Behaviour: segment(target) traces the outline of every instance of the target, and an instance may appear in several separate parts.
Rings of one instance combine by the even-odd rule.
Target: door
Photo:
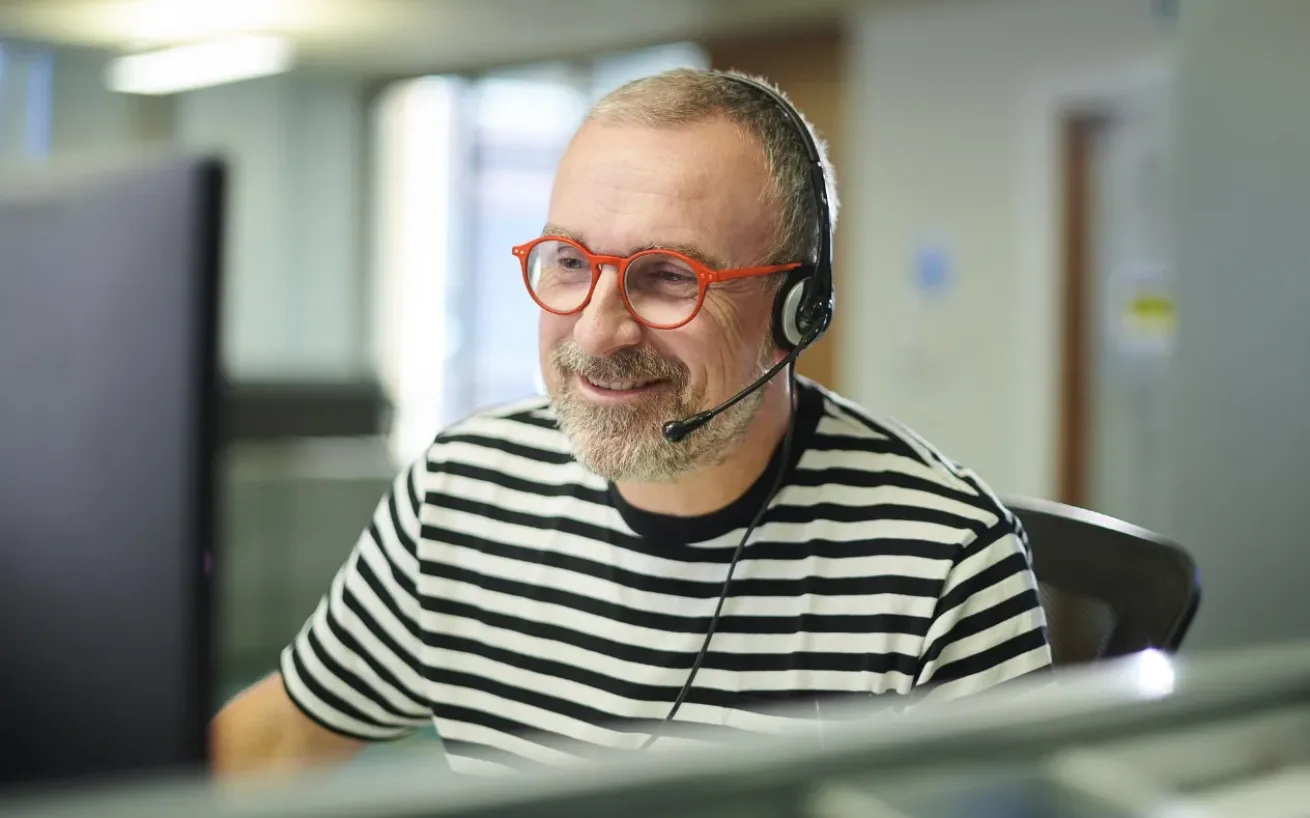
[[[1168,484],[1164,463],[1168,416],[1166,376],[1172,359],[1175,279],[1171,263],[1167,177],[1168,157],[1166,100],[1160,89],[1144,88],[1097,110],[1072,115],[1065,123],[1065,246],[1059,499],[1151,528],[1167,530]]]

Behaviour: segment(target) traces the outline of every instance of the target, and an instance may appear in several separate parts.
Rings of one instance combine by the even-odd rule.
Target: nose
[[[574,326],[574,339],[586,354],[592,357],[605,357],[623,348],[637,345],[641,340],[642,327],[627,310],[621,296],[619,278],[613,266],[604,266],[596,284],[590,300]]]

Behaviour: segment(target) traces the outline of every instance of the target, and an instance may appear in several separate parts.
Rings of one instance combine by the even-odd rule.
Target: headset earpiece
[[[790,273],[778,290],[773,303],[772,330],[775,345],[784,352],[790,352],[803,342],[807,346],[815,342],[829,327],[834,309],[833,289],[824,287],[822,278],[817,275],[814,267],[806,265]]]
[[[806,317],[810,314],[807,301],[814,277],[814,269],[807,265],[789,273],[779,288],[774,300],[772,322],[773,335],[776,346],[784,352],[791,352],[805,337],[810,330],[813,322]]]

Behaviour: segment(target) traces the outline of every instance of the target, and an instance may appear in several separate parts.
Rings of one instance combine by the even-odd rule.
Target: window
[[[675,44],[609,56],[585,63],[562,62],[531,65],[471,78],[445,76],[414,79],[394,86],[380,99],[377,112],[376,215],[377,364],[396,410],[391,433],[391,452],[399,464],[417,458],[438,429],[478,409],[541,391],[536,342],[537,308],[524,290],[510,247],[537,234],[544,223],[553,175],[561,154],[590,104],[614,88],[634,78],[681,66],[705,67],[708,59],[695,44]]]
[[[54,56],[48,48],[0,42],[0,159],[40,160],[45,158],[50,151],[52,62]]]

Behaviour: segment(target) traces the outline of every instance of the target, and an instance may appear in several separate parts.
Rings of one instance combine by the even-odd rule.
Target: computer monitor
[[[0,800],[0,818],[178,818],[667,818],[1140,818],[1187,815],[1193,818],[1310,818],[1310,647],[1310,643],[1268,645],[1179,658],[1149,652],[1021,679],[952,703],[921,699],[904,709],[889,709],[865,698],[825,707],[822,724],[811,706],[789,705],[795,725],[781,736],[727,732],[700,746],[682,744],[640,753],[625,752],[560,768],[541,768],[507,776],[459,777],[443,772],[440,760],[422,749],[363,761],[347,770],[327,767],[295,775],[218,782],[196,778]]]
[[[217,159],[151,156],[93,167],[54,166],[0,171],[0,790],[192,769],[205,759],[210,677],[209,556],[213,539],[218,275],[224,169]]]

